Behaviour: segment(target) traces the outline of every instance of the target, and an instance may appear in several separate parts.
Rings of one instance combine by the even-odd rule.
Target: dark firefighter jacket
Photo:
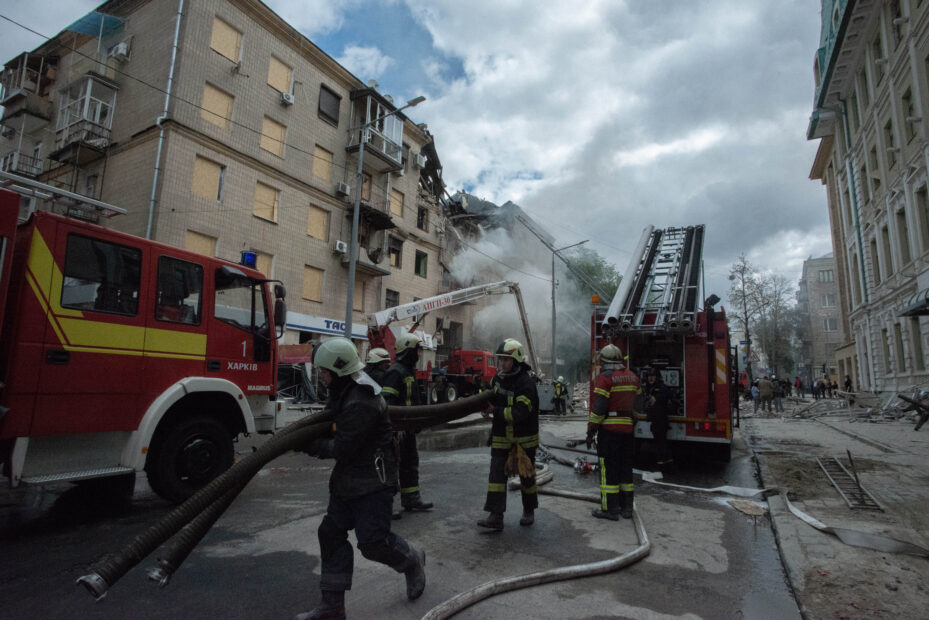
[[[668,422],[668,417],[673,413],[671,407],[672,394],[670,388],[660,381],[656,381],[655,385],[646,383],[643,389],[645,397],[645,408],[648,419],[653,422],[666,425]],[[655,402],[649,405],[651,397],[655,397]]]
[[[364,372],[376,382],[383,387],[383,382],[384,376],[386,372],[379,369],[376,364],[367,364],[364,369]]]
[[[495,395],[492,401],[494,408],[492,426],[492,449],[501,449],[508,450],[517,442],[524,448],[538,447],[539,424],[538,420],[539,400],[535,381],[529,376],[528,367],[521,363],[519,372],[505,376],[498,372],[492,380],[490,389],[494,391]]]
[[[335,410],[333,438],[320,443],[319,458],[334,458],[336,462],[330,477],[330,493],[338,497],[353,498],[395,486],[397,465],[394,450],[391,424],[386,402],[382,396],[374,394],[372,387],[348,380],[340,393],[334,393],[331,387],[327,407]]]
[[[389,404],[403,406],[415,406],[423,404],[416,382],[414,369],[396,360],[387,370],[381,382],[385,398]]]
[[[589,414],[588,429],[601,429],[609,432],[620,433],[634,433],[634,404],[637,395],[641,394],[640,382],[637,376],[628,370],[608,370],[601,373],[595,382],[592,408]]]

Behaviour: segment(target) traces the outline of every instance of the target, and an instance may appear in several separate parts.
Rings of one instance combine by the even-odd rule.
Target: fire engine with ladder
[[[371,347],[384,347],[394,358],[394,344],[398,334],[415,332],[425,314],[460,304],[474,302],[488,295],[514,294],[525,337],[525,343],[530,365],[535,369],[535,351],[519,286],[515,282],[501,281],[470,287],[392,307],[367,315],[368,329],[368,339]],[[493,352],[455,348],[439,368],[428,367],[424,370],[417,371],[417,380],[426,390],[430,402],[449,402],[478,393],[482,387],[488,384],[496,372]],[[413,324],[408,327],[391,324],[411,318]]]
[[[643,231],[620,285],[609,306],[595,306],[591,320],[591,396],[597,373],[597,353],[609,343],[617,345],[627,357],[626,366],[645,382],[645,373],[652,368],[659,371],[663,381],[676,395],[677,411],[670,416],[669,440],[701,446],[714,458],[729,461],[733,420],[738,420],[737,378],[725,310],[713,308],[720,301],[714,294],[704,301],[700,297],[704,225],[658,229],[650,226]],[[635,436],[638,444],[652,439],[650,425],[641,409],[636,412]]]
[[[88,223],[125,212],[120,208],[12,174],[0,172],[0,461],[12,485],[114,478],[130,490],[136,472],[145,471],[152,489],[165,498],[179,503],[234,463],[234,440],[242,433],[270,433],[294,420],[276,397],[277,345],[286,315],[284,286],[243,265],[212,258]],[[25,210],[28,217],[20,221],[21,203],[42,199],[55,212]]]

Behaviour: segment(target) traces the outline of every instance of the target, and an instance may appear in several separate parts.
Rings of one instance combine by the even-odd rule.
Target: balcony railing
[[[70,145],[77,144],[86,145],[101,150],[106,149],[109,144],[110,136],[110,129],[89,121],[79,121],[61,129],[56,132],[56,149],[61,149]]]
[[[0,170],[32,178],[38,177],[43,171],[43,164],[41,159],[33,157],[24,153],[14,151],[0,158]]]
[[[361,135],[366,131],[368,137],[365,146],[366,163],[379,171],[383,171],[402,167],[402,147],[372,126],[368,126],[366,130],[360,129],[354,130],[349,133],[349,143],[346,150],[350,152],[358,151]],[[368,155],[373,155],[374,159],[368,160]],[[375,163],[379,161],[383,162],[380,167]]]

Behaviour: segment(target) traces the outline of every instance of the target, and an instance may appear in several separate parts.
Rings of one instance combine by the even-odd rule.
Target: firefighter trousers
[[[406,568],[416,561],[408,543],[403,539],[390,531],[391,521],[391,508],[394,490],[387,489],[355,498],[341,498],[331,494],[327,511],[318,529],[318,536],[320,547],[321,571],[320,590],[343,591],[351,589],[353,568],[353,549],[348,540],[348,532],[354,528],[359,549],[365,558],[384,564],[399,572],[404,572]]]
[[[505,468],[510,449],[494,448],[491,451],[491,462],[488,483],[488,489],[484,507],[484,511],[495,513],[504,513],[506,509],[507,479]],[[523,448],[533,466],[533,475],[527,479],[520,476],[522,505],[524,511],[534,511],[538,506],[538,496],[534,470],[536,447]]]
[[[401,505],[405,507],[415,502],[421,498],[419,484],[419,457],[416,433],[411,431],[398,433],[398,473],[401,496]]]
[[[620,493],[632,493],[634,489],[633,480],[633,455],[634,437],[632,433],[616,433],[600,429],[597,440],[600,475],[601,509],[614,514],[619,513],[622,505]]]

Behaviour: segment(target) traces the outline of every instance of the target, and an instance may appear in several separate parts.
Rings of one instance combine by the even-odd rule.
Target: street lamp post
[[[367,141],[369,128],[376,123],[407,108],[416,106],[426,100],[423,95],[410,100],[403,106],[365,123],[358,127],[359,132],[359,142],[358,161],[356,181],[356,190],[353,207],[351,237],[349,251],[349,267],[347,291],[346,314],[344,329],[344,335],[347,339],[352,340],[353,308],[353,302],[358,251],[358,232],[360,215],[360,205],[363,177],[363,169],[364,147]]]
[[[552,309],[552,340],[551,353],[552,357],[551,366],[551,378],[553,382],[557,378],[556,367],[557,362],[556,349],[556,300],[555,258],[557,253],[567,249],[581,245],[588,242],[590,240],[586,240],[558,249],[552,248],[552,274],[551,287]]]

